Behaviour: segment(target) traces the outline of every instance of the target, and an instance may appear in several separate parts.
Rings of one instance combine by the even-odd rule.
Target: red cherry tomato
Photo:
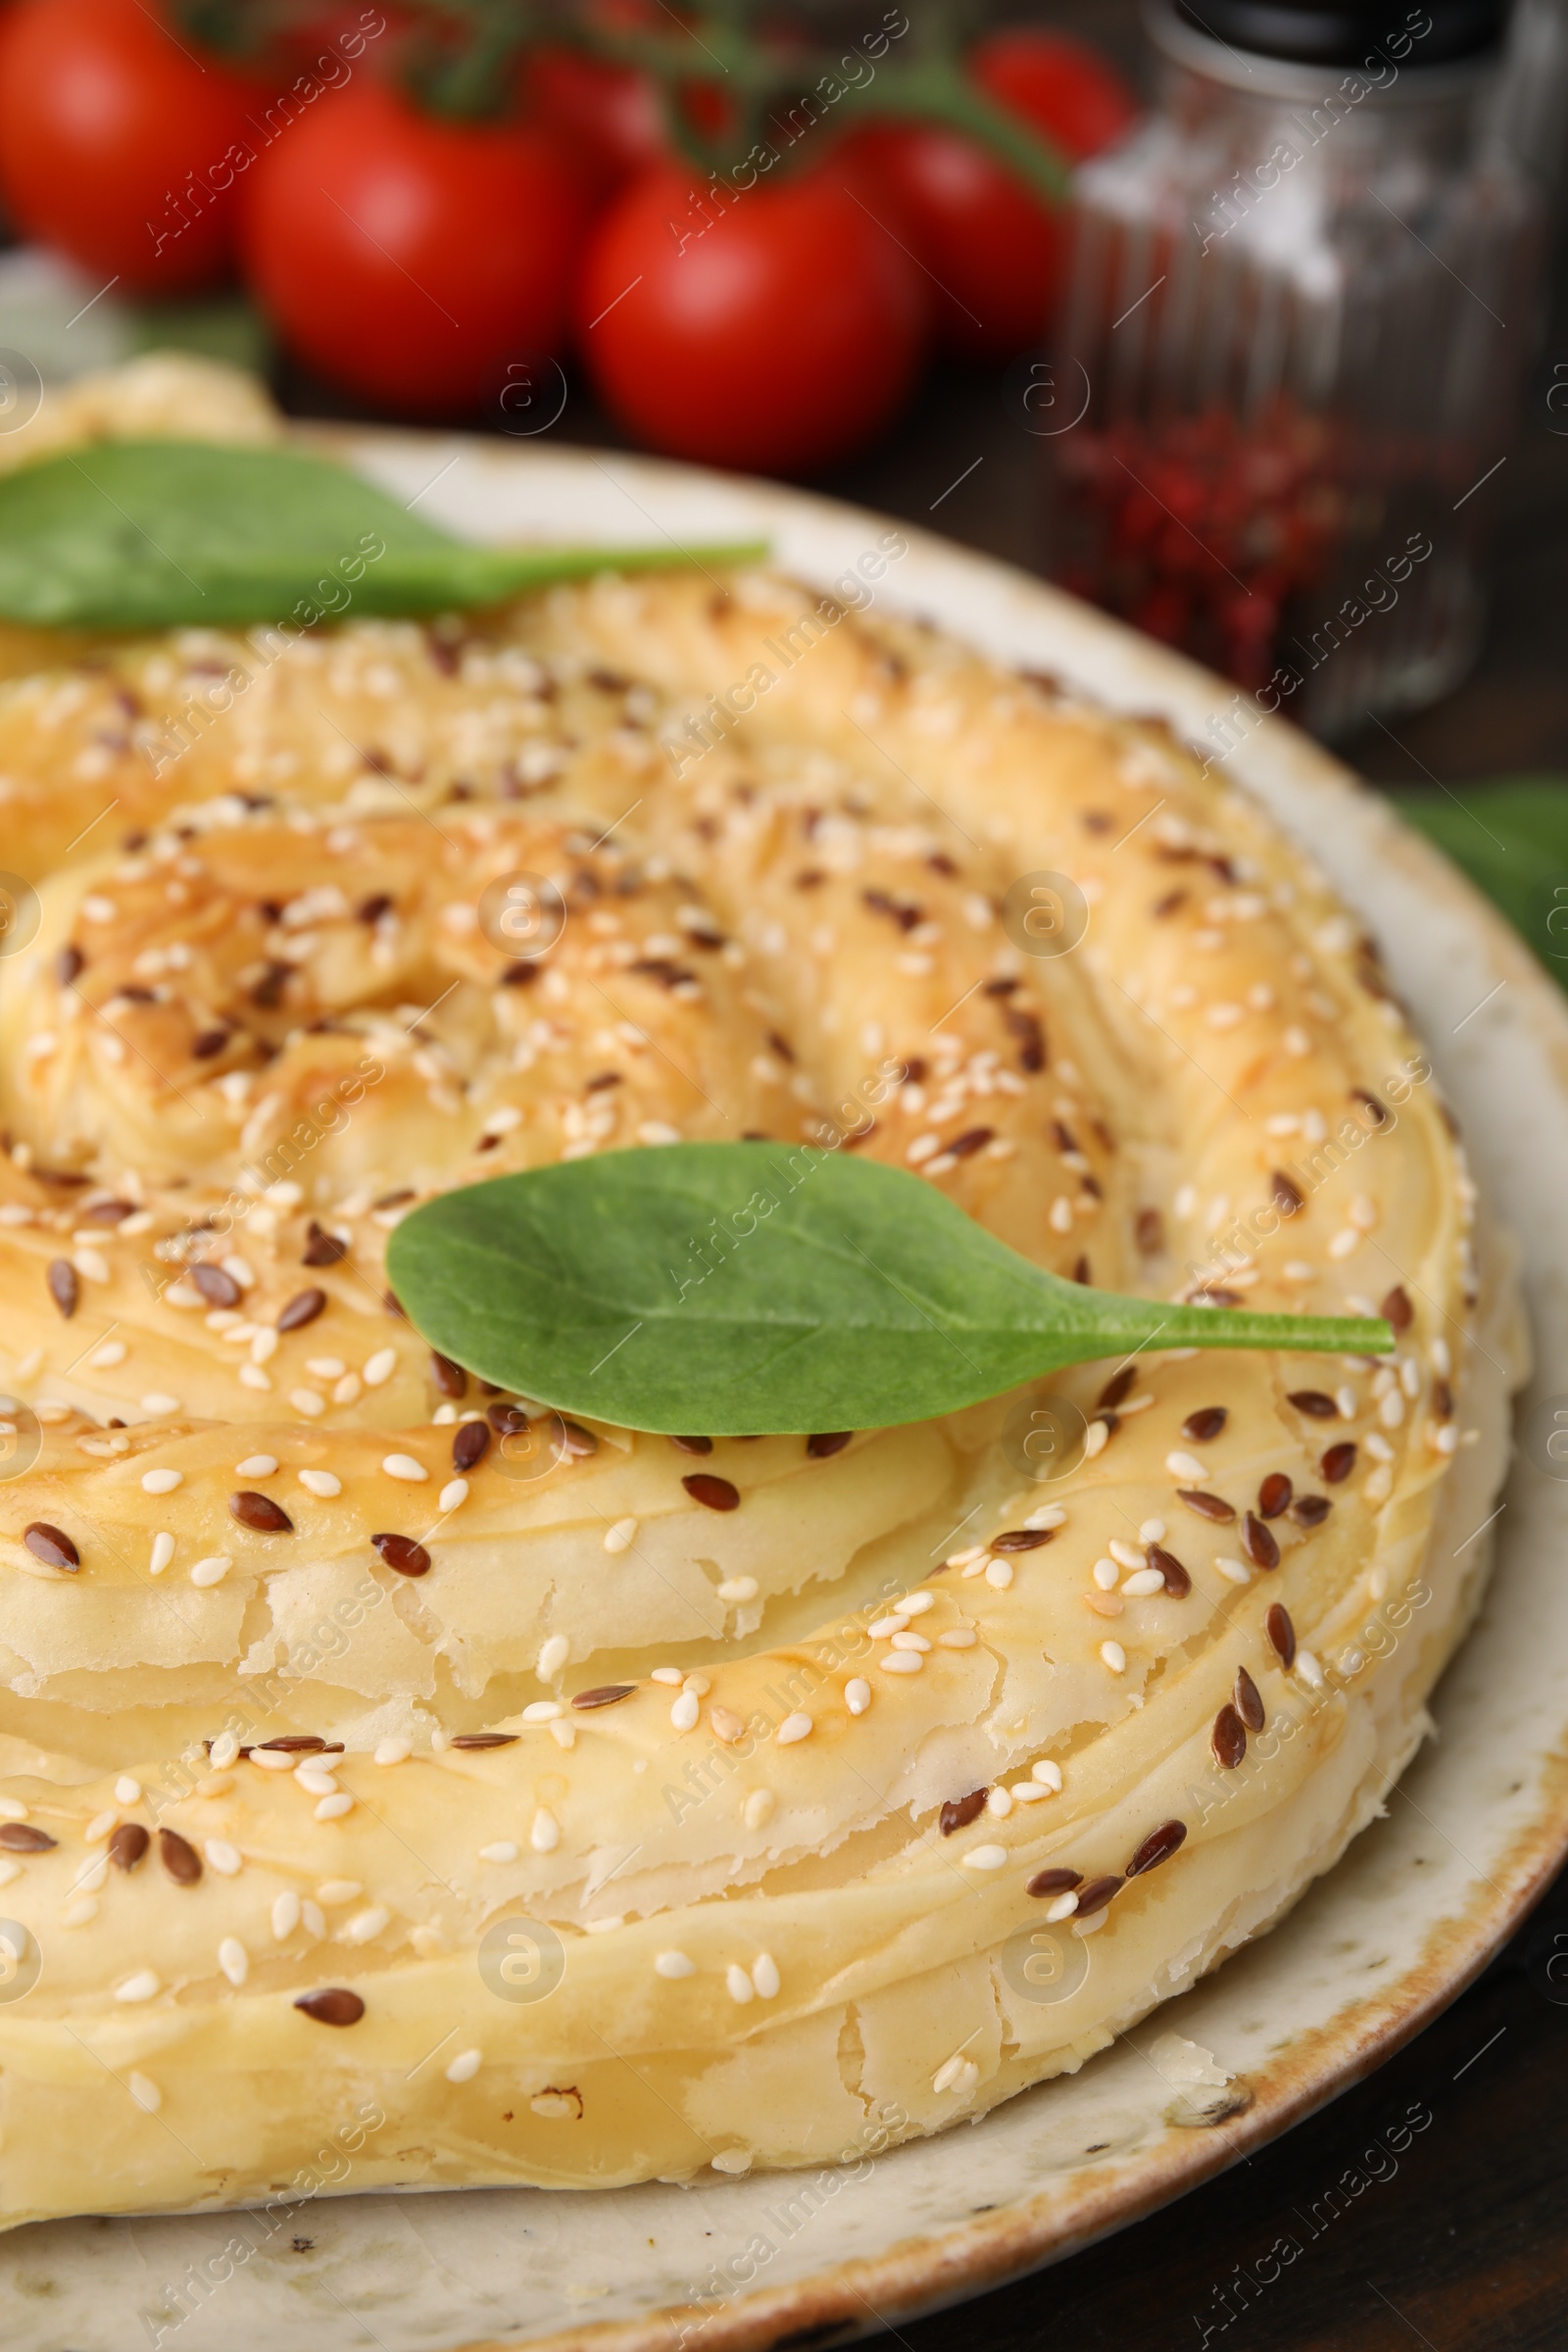
[[[1139,113],[1136,98],[1113,67],[1098,51],[1064,36],[1023,27],[990,34],[971,51],[968,64],[973,77],[988,95],[1052,139],[1075,161],[1101,152],[1128,128]]]
[[[569,143],[598,189],[610,195],[641,171],[665,159],[667,150],[662,106],[655,86],[638,70],[609,65],[572,48],[546,45],[533,49],[526,59],[522,83],[523,103],[530,116]]]
[[[265,152],[248,177],[241,241],[251,285],[290,346],[323,376],[383,408],[412,416],[453,415],[479,407],[487,373],[506,356],[556,352],[562,344],[585,212],[582,187],[566,155],[547,134],[528,126],[442,122],[418,114],[398,95],[364,74],[298,121]]]
[[[1040,201],[989,152],[967,137],[935,125],[898,122],[872,125],[852,134],[846,149],[884,189],[901,233],[925,271],[937,339],[947,351],[977,361],[1006,360],[1039,337],[1056,290],[1060,239],[1056,221]]]
[[[945,348],[970,360],[996,361],[1024,350],[1042,333],[1057,295],[1063,253],[1062,216],[1046,205],[1011,170],[976,141],[934,124],[874,124],[854,134],[849,147],[874,172],[896,201],[912,250],[930,276],[938,338]],[[1093,51],[1057,35],[1023,30],[995,34],[972,53],[970,70],[989,95],[1053,140],[1074,162],[1100,150],[1135,118],[1135,101],[1113,70]]]
[[[162,25],[154,9],[130,0],[23,0],[0,19],[0,192],[12,217],[27,234],[51,245],[97,278],[119,278],[121,293],[178,295],[209,285],[223,276],[232,251],[230,146],[248,139],[245,116],[258,103],[255,90]]]
[[[602,220],[590,247],[579,297],[579,342],[601,395],[639,439],[662,451],[736,467],[794,473],[817,467],[867,440],[889,417],[910,387],[922,342],[925,309],[915,272],[902,250],[858,202],[841,165],[805,176],[753,185],[720,208],[710,193],[705,198],[709,226],[686,172],[662,169],[633,185]]]

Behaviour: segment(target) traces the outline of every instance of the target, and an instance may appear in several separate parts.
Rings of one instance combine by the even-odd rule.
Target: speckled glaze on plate
[[[1519,1918],[1568,1848],[1568,1693],[1556,1663],[1568,1642],[1568,1489],[1521,1457],[1494,1530],[1440,1529],[1440,1541],[1496,1543],[1496,1570],[1481,1618],[1432,1702],[1439,1729],[1375,1823],[1277,1929],[1080,2071],[1025,2093],[982,2122],[839,2171],[575,2195],[517,2190],[313,2198],[269,2234],[235,2215],[43,2224],[0,2238],[0,2339],[11,2352],[480,2352],[587,2345],[599,2352],[715,2352],[865,2331],[982,2290],[1140,2218],[1267,2140],[1372,2070],[1465,1987]],[[1519,1240],[1540,1369],[1520,1410],[1552,1394],[1568,1338],[1568,1006],[1512,932],[1446,863],[1327,756],[1279,720],[1230,723],[1230,764],[1369,919],[1460,1117],[1482,1188]],[[797,493],[633,458],[441,437],[346,431],[320,437],[434,518],[478,537],[771,539],[780,564],[825,587],[886,528],[883,518]],[[1105,617],[1008,568],[911,531],[908,554],[881,585],[885,609],[927,615],[1003,660],[1056,673],[1112,707],[1166,715],[1180,734],[1209,744],[1235,691]],[[1172,2032],[1213,2053],[1226,2084],[1183,2087],[1155,2046]],[[91,2148],[82,2148],[83,2201],[91,2200]]]

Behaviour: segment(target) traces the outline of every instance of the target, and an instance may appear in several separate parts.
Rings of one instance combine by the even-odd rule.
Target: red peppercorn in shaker
[[[1503,0],[1203,0],[1200,15],[1174,0],[1149,0],[1147,24],[1163,61],[1160,104],[1123,142],[1081,167],[1074,183],[1072,263],[1052,362],[1081,389],[1080,420],[1050,436],[1050,566],[1063,583],[1232,677],[1247,696],[1215,729],[1216,757],[1232,747],[1256,703],[1328,736],[1435,698],[1457,681],[1475,651],[1482,614],[1480,564],[1533,340],[1544,243],[1541,194],[1499,137],[1496,85]]]

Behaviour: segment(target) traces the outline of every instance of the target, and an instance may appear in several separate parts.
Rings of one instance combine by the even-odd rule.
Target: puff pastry
[[[461,620],[16,650],[0,698],[2,861],[38,888],[38,937],[0,964],[0,1378],[16,1433],[0,1498],[0,2218],[208,2207],[285,2195],[332,2135],[372,2111],[341,2187],[612,2183],[823,2163],[964,2119],[1083,2060],[1281,1914],[1371,1816],[1425,1730],[1424,1700],[1475,1605],[1486,1550],[1432,1538],[1482,1522],[1502,1464],[1516,1312],[1430,1068],[1361,929],[1254,805],[1152,722],[1123,721],[918,626],[866,618],[764,572],[593,583]],[[556,1423],[432,1357],[384,1292],[386,1233],[432,1191],[564,1156],[744,1132],[826,1142],[910,1166],[1037,1261],[1115,1289],[1393,1319],[1392,1362],[1176,1352],[1088,1367],[937,1426],[710,1444]],[[567,913],[548,953],[515,958],[478,910],[486,888],[520,872],[555,881]],[[1081,946],[1047,956],[1004,910],[1020,876],[1069,875],[1089,911]],[[1031,1414],[1055,1399],[1081,1416],[1071,1467],[1030,1450]]]

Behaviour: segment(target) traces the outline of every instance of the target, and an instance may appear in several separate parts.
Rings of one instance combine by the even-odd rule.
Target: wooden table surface
[[[1376,2074],[1274,2144],[1175,2205],[1066,2262],[970,2303],[895,2330],[912,2352],[1011,2352],[1071,2342],[1075,2352],[1177,2352],[1209,2344],[1236,2352],[1557,2352],[1568,2346],[1568,1872],[1519,1935],[1443,2017]],[[1391,786],[1434,780],[1461,795],[1502,773],[1568,772],[1568,418],[1545,405],[1554,363],[1568,367],[1568,303],[1563,274],[1514,451],[1495,484],[1496,571],[1490,632],[1472,675],[1439,705],[1336,748],[1365,776]],[[1044,569],[1038,451],[995,373],[939,368],[885,443],[812,486],[896,514],[1027,568]],[[1136,58],[1135,0],[1064,0],[1047,13]],[[619,438],[575,383],[557,436],[611,447]],[[297,414],[353,414],[321,388],[284,370],[277,388]],[[1418,2105],[1433,2121],[1395,2155],[1386,2135]],[[1285,2267],[1268,2257],[1281,2237],[1301,2249]]]

